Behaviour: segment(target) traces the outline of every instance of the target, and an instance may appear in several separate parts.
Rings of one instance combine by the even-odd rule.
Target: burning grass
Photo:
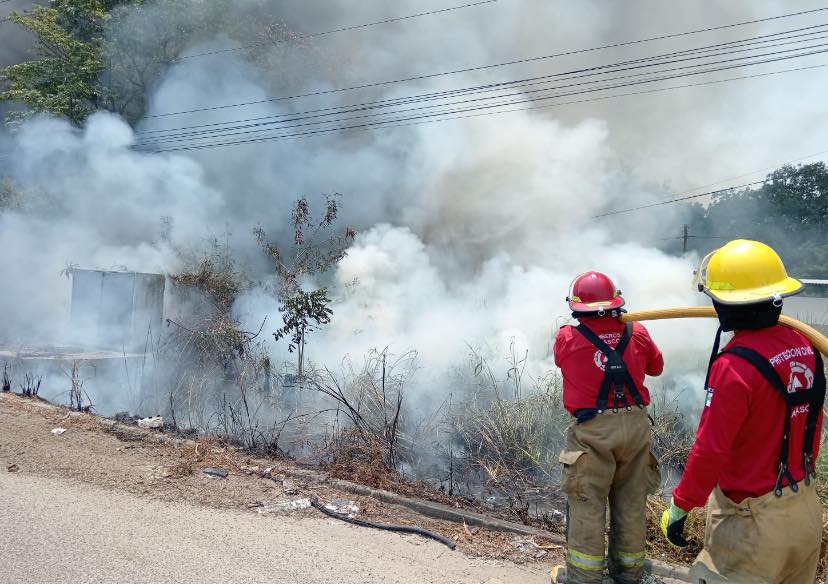
[[[483,471],[488,483],[519,501],[521,493],[531,486],[555,480],[558,470],[557,456],[563,442],[569,416],[562,408],[560,387],[552,386],[542,393],[518,400],[506,400],[498,398],[480,407],[473,407],[468,411],[455,417],[452,422],[462,439],[465,451],[465,461],[469,466]]]

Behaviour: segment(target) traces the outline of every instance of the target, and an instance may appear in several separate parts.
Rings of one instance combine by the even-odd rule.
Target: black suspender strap
[[[792,411],[795,406],[809,404],[809,411],[805,431],[805,442],[803,446],[803,461],[806,473],[806,484],[809,484],[813,466],[812,455],[813,441],[818,413],[821,409],[824,398],[824,372],[822,376],[823,389],[820,396],[816,383],[816,379],[813,387],[807,391],[795,392],[789,392],[787,387],[782,381],[775,369],[767,359],[757,352],[749,348],[736,346],[722,352],[736,355],[752,364],[758,371],[781,396],[785,402],[786,408],[786,413],[783,438],[781,447],[779,469],[774,491],[777,497],[782,495],[782,484],[783,478],[787,479],[792,491],[796,492],[799,488],[789,468],[789,447]],[[813,421],[813,429],[808,429],[814,410]],[[821,370],[821,357],[817,359]],[[810,433],[810,442],[807,441]]]
[[[709,383],[710,375],[713,363],[717,357],[719,352],[721,337],[723,330],[720,325],[717,330],[713,347],[709,361],[705,380],[704,389],[707,392],[709,388]]]
[[[620,407],[630,408],[625,391],[626,386],[638,407],[644,408],[644,403],[639,391],[629,372],[623,359],[623,355],[631,339],[633,323],[627,323],[618,345],[615,349],[606,344],[599,336],[584,324],[580,324],[575,328],[602,353],[606,356],[605,373],[600,387],[596,409],[598,413],[602,413],[606,410],[610,392],[612,389],[614,394],[613,411],[617,412]]]
[[[816,475],[816,469],[813,454],[813,448],[819,415],[822,411],[824,403],[826,390],[826,379],[823,361],[821,353],[816,349],[814,350],[816,367],[814,380],[811,392],[813,392],[813,398],[810,404],[806,422],[803,449],[804,453],[805,481],[806,485],[810,484],[810,478]]]

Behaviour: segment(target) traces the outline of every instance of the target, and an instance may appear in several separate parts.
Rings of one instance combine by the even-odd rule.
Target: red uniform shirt
[[[564,380],[563,399],[565,409],[574,415],[576,410],[596,407],[603,377],[606,358],[601,351],[572,326],[562,326],[556,336],[553,350],[556,364],[562,371]],[[645,374],[653,376],[661,375],[664,363],[662,353],[655,344],[644,326],[636,322],[628,345],[623,356],[624,362],[646,405],[650,402],[648,389],[644,385]],[[580,320],[609,346],[615,349],[620,341],[625,325],[615,318],[609,317],[593,317]],[[630,405],[635,403],[627,391],[627,400]],[[611,396],[608,404],[614,403]]]
[[[735,355],[725,354],[716,359],[711,370],[706,403],[683,477],[673,494],[676,505],[685,510],[704,506],[711,492],[717,484],[728,498],[739,504],[744,498],[761,496],[773,490],[777,479],[786,410],[785,401],[752,364]],[[760,330],[739,330],[726,348],[741,346],[755,350],[771,362],[783,382],[791,389],[801,390],[812,387],[815,376],[815,356],[811,345],[804,336],[790,328],[778,325]],[[788,463],[795,481],[804,479],[802,452],[808,404],[793,408]],[[818,457],[821,430],[815,433],[814,460]],[[821,429],[822,416],[820,412],[819,425]]]

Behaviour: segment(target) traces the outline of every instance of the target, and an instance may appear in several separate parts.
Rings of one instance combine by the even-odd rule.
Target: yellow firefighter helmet
[[[804,285],[798,280],[789,276],[778,254],[770,246],[757,241],[738,239],[730,242],[707,255],[702,261],[696,276],[697,288],[721,304],[750,304],[773,300],[781,301],[782,297],[794,295],[802,291]]]

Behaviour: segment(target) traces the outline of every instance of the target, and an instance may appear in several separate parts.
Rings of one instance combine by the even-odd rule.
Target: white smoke
[[[95,114],[81,131],[53,118],[30,121],[5,139],[11,156],[0,159],[0,172],[28,195],[26,207],[0,213],[0,340],[48,342],[62,336],[68,314],[69,282],[58,275],[70,262],[81,266],[172,273],[180,267],[181,251],[200,250],[210,236],[224,233],[251,281],[266,282],[273,274],[250,231],[258,224],[276,239],[289,240],[288,211],[298,197],[342,192],[341,224],[356,227],[361,234],[330,280],[334,321],[312,336],[307,354],[318,365],[335,365],[346,353],[358,358],[371,348],[389,346],[398,353],[414,348],[420,353],[422,384],[439,393],[441,374],[464,359],[469,344],[495,359],[504,357],[513,341],[529,354],[530,369],[538,375],[552,367],[550,348],[555,329],[569,318],[564,299],[571,278],[590,268],[614,274],[632,309],[686,305],[702,301],[689,285],[695,258],[670,257],[653,248],[653,240],[676,234],[678,211],[666,206],[645,222],[630,214],[621,223],[593,219],[598,212],[652,201],[666,183],[687,188],[774,162],[754,155],[769,142],[811,136],[800,150],[810,151],[818,133],[790,132],[796,107],[781,115],[776,104],[790,98],[788,86],[772,85],[772,91],[717,87],[565,108],[172,154],[141,153],[131,146],[143,137],[112,114]],[[598,2],[569,3],[534,0],[521,7],[509,2],[318,39],[307,52],[278,45],[247,62],[242,52],[186,61],[171,67],[150,92],[148,116],[403,77],[633,39],[709,25],[709,12],[687,4],[652,13],[635,6],[649,17],[633,24],[634,10],[609,8]],[[644,55],[676,47],[662,44],[368,90],[165,118],[148,117],[136,126],[138,132],[286,113],[463,86]],[[283,9],[286,23],[300,32],[327,30],[344,21],[365,22],[438,7],[411,1],[400,3],[289,3]],[[655,339],[665,350],[671,378],[702,374],[713,323],[681,321],[649,325]],[[278,322],[277,304],[264,286],[256,286],[240,298],[233,310],[246,330],[257,330],[266,315],[269,329]],[[731,3],[714,25],[795,10],[802,3]],[[165,3],[157,3],[120,20],[123,26],[165,18]],[[192,54],[235,45],[222,37],[189,47]],[[807,111],[816,111],[816,91],[796,90]],[[283,342],[270,346],[276,362],[291,359]],[[733,31],[675,45],[733,39]],[[780,29],[756,27],[744,36]],[[240,15],[257,3],[238,3]],[[188,10],[169,11],[184,19]]]

